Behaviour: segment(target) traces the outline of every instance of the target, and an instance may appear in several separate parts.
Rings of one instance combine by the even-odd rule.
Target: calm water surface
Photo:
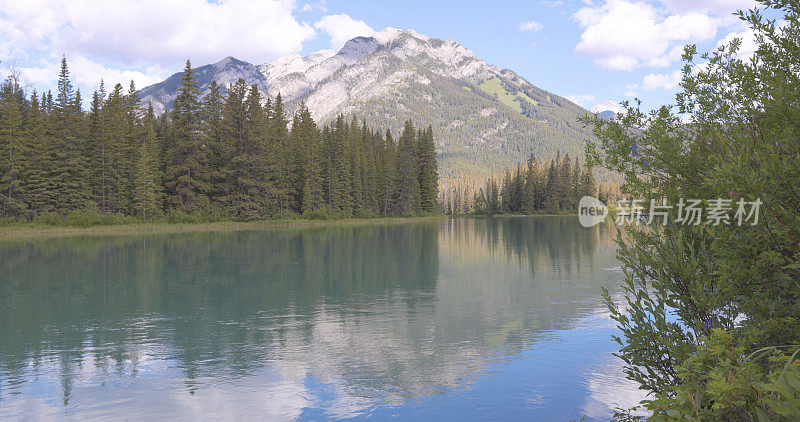
[[[600,298],[601,286],[617,294],[620,277],[612,233],[603,226],[582,229],[575,217],[519,217],[513,218],[433,220],[403,224],[269,230],[236,232],[22,240],[0,242],[0,419],[210,419],[315,420],[333,418],[476,420],[567,420],[587,415],[587,420],[607,420],[615,406],[630,407],[642,397],[623,377],[610,336],[616,332]]]

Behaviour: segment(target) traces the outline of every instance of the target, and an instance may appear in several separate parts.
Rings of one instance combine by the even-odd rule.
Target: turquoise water
[[[603,225],[589,229],[580,226],[576,217],[511,217],[486,219],[440,219],[399,224],[182,234],[18,240],[0,243],[0,419],[211,419],[314,420],[334,418],[473,420],[535,420],[607,420],[615,406],[632,407],[642,396],[624,377],[610,336],[616,332],[599,295],[602,286],[617,295],[620,277],[612,234]]]

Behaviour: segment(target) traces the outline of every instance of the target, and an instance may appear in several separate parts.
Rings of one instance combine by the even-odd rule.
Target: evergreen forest
[[[205,220],[256,220],[297,215],[315,218],[330,216],[345,217],[400,216],[428,214],[438,212],[438,172],[432,127],[417,127],[409,120],[398,135],[368,126],[366,121],[339,115],[333,122],[319,126],[306,107],[301,105],[297,112],[288,117],[280,95],[266,99],[257,88],[240,79],[223,96],[215,82],[210,92],[201,98],[191,64],[187,59],[173,111],[156,117],[152,107],[140,102],[133,81],[126,90],[119,83],[107,92],[101,81],[100,88],[92,93],[89,109],[84,111],[82,93],[72,87],[67,61],[63,58],[56,91],[26,93],[15,73],[0,86],[0,217],[14,221],[53,220],[72,215],[97,215],[146,220],[165,217],[205,216]]]
[[[528,161],[517,165],[515,169],[506,169],[501,179],[490,176],[482,186],[469,188],[457,185],[443,191],[439,200],[445,214],[525,214],[575,212],[579,199],[584,196],[600,197],[604,202],[608,200],[608,194],[605,189],[599,189],[591,169],[580,164],[577,158],[572,162],[568,153],[562,156],[560,150],[554,159],[546,162],[531,156]]]

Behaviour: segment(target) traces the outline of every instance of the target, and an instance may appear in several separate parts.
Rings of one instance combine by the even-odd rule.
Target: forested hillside
[[[197,81],[189,61],[182,74],[171,112],[156,117],[152,107],[142,103],[133,84],[126,90],[118,84],[107,93],[103,87],[92,94],[90,110],[83,111],[81,92],[72,89],[67,62],[63,59],[56,94],[31,92],[29,96],[19,87],[17,75],[10,75],[0,90],[0,217],[30,220],[45,215],[62,215],[81,212],[131,216],[147,219],[167,214],[202,214],[220,218],[255,220],[290,214],[355,216],[406,215],[437,212],[438,174],[432,127],[418,129],[408,120],[396,141],[390,130],[371,129],[364,120],[340,115],[331,124],[320,128],[302,104],[292,116],[287,116],[281,96],[263,98],[260,90],[240,79],[230,86],[224,98],[217,83],[211,82],[209,93],[200,99]]]
[[[592,169],[581,164],[576,157],[573,162],[568,154],[563,155],[558,151],[556,157],[548,162],[539,159],[532,156],[524,163],[517,164],[515,168],[507,168],[501,177],[490,176],[482,183],[473,185],[461,184],[446,189],[441,193],[440,202],[443,212],[447,214],[524,214],[574,212],[581,197],[586,196],[596,197],[605,203],[616,196],[616,185],[597,185]]]

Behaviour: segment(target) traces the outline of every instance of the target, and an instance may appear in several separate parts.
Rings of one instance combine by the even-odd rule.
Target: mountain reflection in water
[[[475,419],[587,418],[605,420],[615,406],[632,406],[642,397],[622,375],[610,336],[616,331],[599,296],[602,285],[617,295],[619,282],[612,230],[604,225],[582,228],[575,217],[510,217],[424,220],[407,223],[182,234],[57,238],[7,241],[0,245],[0,417],[100,419],[228,418],[305,419],[360,417]]]

